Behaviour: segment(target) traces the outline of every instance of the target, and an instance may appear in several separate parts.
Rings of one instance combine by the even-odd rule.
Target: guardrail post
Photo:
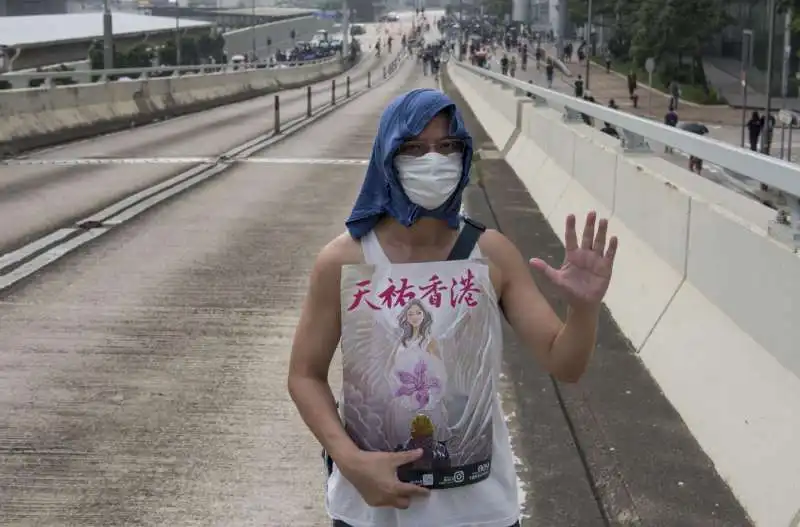
[[[306,115],[309,119],[312,115],[312,89],[310,85],[308,85],[306,91],[306,102],[307,104]]]
[[[778,206],[778,212],[775,220],[771,221],[768,226],[768,234],[779,242],[787,244],[796,253],[800,253],[800,198],[793,196],[783,195],[786,202],[784,206]]]
[[[368,89],[371,88],[371,73],[369,70],[367,73],[367,87]]]
[[[331,82],[331,105],[335,105],[336,101],[336,97],[335,93],[336,87],[335,79],[334,78]]]
[[[350,96],[350,78],[348,75],[346,78],[346,98],[349,98]]]
[[[569,123],[574,123],[583,122],[583,118],[581,113],[565,106],[562,116],[562,121]]]
[[[621,145],[624,151],[628,153],[649,153],[652,151],[645,137],[631,132],[625,129],[617,130],[621,132]]]
[[[274,95],[274,134],[276,135],[280,133],[280,100],[279,95]]]

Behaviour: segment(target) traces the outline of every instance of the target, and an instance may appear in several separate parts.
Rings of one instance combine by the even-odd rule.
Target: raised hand
[[[392,507],[400,509],[407,509],[410,505],[410,500],[415,497],[419,498],[429,495],[429,489],[400,481],[397,476],[398,468],[408,463],[412,463],[420,458],[423,454],[422,448],[413,451],[395,452],[369,452],[363,451],[350,463],[339,467],[343,474],[357,489],[367,504],[373,507]]]
[[[607,219],[601,219],[596,229],[596,212],[591,211],[587,215],[580,246],[578,244],[575,215],[569,215],[566,220],[565,246],[566,250],[564,261],[559,269],[555,269],[539,258],[530,259],[531,266],[540,271],[561,290],[570,305],[575,308],[594,308],[600,305],[609,285],[618,244],[617,237],[611,237],[606,248],[608,223]]]

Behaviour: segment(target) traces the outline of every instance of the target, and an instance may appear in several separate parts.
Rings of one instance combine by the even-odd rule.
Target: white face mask
[[[395,158],[395,166],[398,171],[399,182],[411,202],[427,210],[433,210],[443,205],[456,189],[461,179],[463,158],[461,153],[454,153],[447,156],[433,152],[419,157],[399,155]]]

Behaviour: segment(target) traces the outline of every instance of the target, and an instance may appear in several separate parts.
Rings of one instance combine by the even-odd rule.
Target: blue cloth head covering
[[[473,152],[472,139],[454,102],[442,92],[434,89],[416,89],[394,99],[385,110],[380,121],[365,179],[350,216],[346,222],[347,229],[353,238],[359,239],[371,231],[384,215],[389,215],[406,227],[410,226],[422,216],[426,216],[446,220],[450,227],[458,229],[462,192],[468,181]],[[447,201],[435,210],[429,211],[411,202],[406,195],[399,181],[397,171],[394,165],[394,157],[399,147],[406,141],[418,135],[436,115],[443,111],[450,116],[450,136],[464,140],[466,145],[463,155],[463,167],[461,181],[454,192]]]

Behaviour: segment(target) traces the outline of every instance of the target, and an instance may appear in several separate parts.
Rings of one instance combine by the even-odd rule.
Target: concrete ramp
[[[582,214],[591,209],[609,218],[620,243],[615,274],[605,303],[643,362],[756,524],[771,527],[789,526],[800,507],[800,256],[766,235],[772,210],[653,155],[622,152],[619,141],[583,124],[564,121],[561,111],[541,105],[453,64],[447,71],[461,94],[512,167],[563,242],[563,221],[567,213]]]

